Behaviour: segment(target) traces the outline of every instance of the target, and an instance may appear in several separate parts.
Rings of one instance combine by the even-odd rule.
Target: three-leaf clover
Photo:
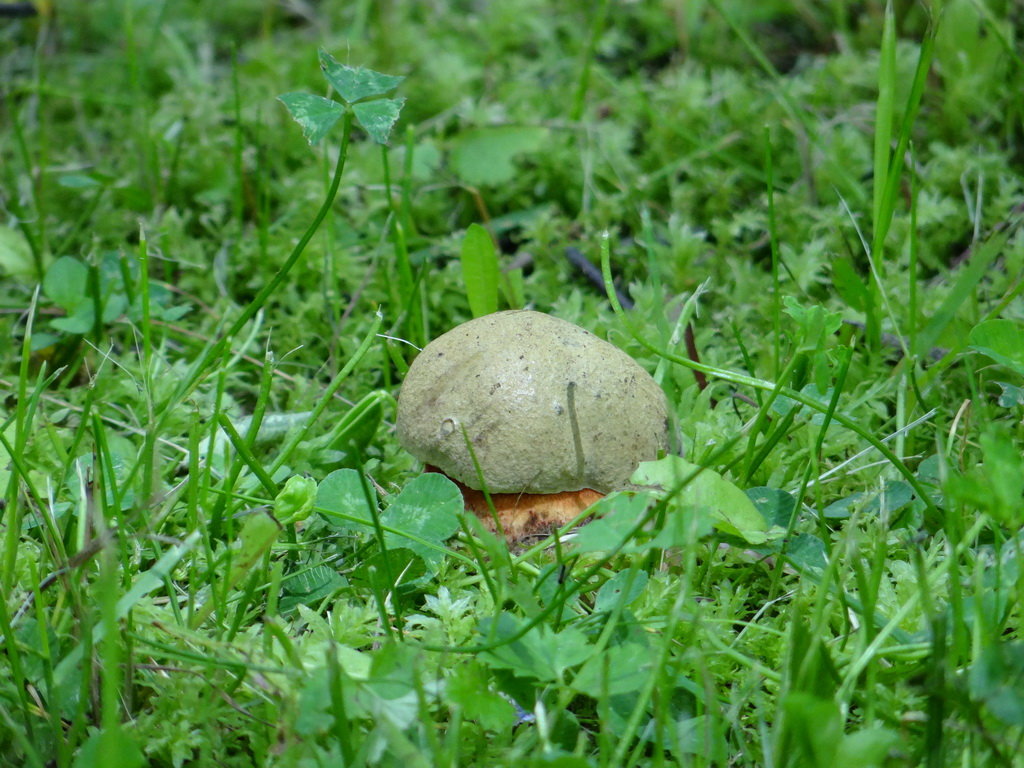
[[[346,112],[350,112],[356,121],[376,143],[385,144],[389,134],[398,117],[405,98],[385,98],[386,94],[394,90],[405,78],[385,74],[361,67],[351,67],[340,63],[321,48],[319,54],[321,69],[325,78],[341,99],[341,102],[302,92],[287,93],[279,97],[294,119],[298,122],[310,144],[315,146]]]

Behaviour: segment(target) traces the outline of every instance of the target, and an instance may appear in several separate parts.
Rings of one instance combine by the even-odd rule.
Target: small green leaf
[[[326,79],[348,105],[370,97],[382,96],[395,89],[405,78],[381,73],[369,69],[344,65],[338,62],[322,48],[319,52],[320,65]]]
[[[886,481],[880,491],[864,492],[856,492],[827,506],[822,513],[826,519],[844,519],[849,517],[851,508],[860,508],[865,515],[891,515],[905,507],[913,498],[913,489],[905,483],[897,481]]]
[[[541,148],[548,132],[543,128],[531,126],[501,126],[475,129],[465,132],[456,139],[451,157],[454,170],[463,181],[474,186],[506,184],[514,179],[516,172],[514,161],[519,155],[536,151]]]
[[[794,320],[797,331],[795,337],[800,349],[815,350],[822,348],[826,339],[837,331],[842,325],[841,313],[830,312],[820,305],[802,306],[793,296],[785,296],[784,300],[785,306],[784,312]]]
[[[1024,388],[1003,382],[994,382],[999,385],[1002,391],[997,402],[1000,407],[1008,408],[1020,405],[1024,405]]]
[[[468,301],[474,317],[479,317],[497,311],[498,297],[499,267],[494,243],[490,234],[484,227],[474,223],[468,228],[461,247],[461,268]]]
[[[886,728],[874,727],[853,732],[843,736],[835,756],[834,768],[866,768],[870,766],[883,766],[891,764],[888,758],[892,750],[900,746],[902,740],[899,734]]]
[[[344,114],[344,107],[337,102],[307,93],[294,92],[282,95],[278,97],[288,110],[295,121],[301,126],[304,135],[311,146],[317,145],[334,125]]]
[[[108,323],[112,322],[123,314],[128,305],[127,298],[123,293],[116,293],[111,295],[108,293],[103,296],[103,307],[102,318],[103,322]]]
[[[65,256],[58,259],[49,267],[43,282],[43,293],[55,303],[70,313],[88,299],[88,267],[76,258]]]
[[[1024,326],[1012,320],[1004,319],[996,319],[983,322],[970,331],[969,340],[971,349],[981,353],[1024,376]]]
[[[786,557],[794,566],[802,572],[823,570],[829,564],[824,544],[820,538],[814,535],[801,533],[789,539],[786,545]]]
[[[355,104],[352,108],[356,120],[374,142],[380,144],[386,144],[390,133],[398,118],[405,99],[398,98],[396,99],[383,99]]]
[[[963,307],[974,307],[973,294],[978,283],[989,274],[991,263],[1004,252],[1004,247],[1013,229],[1008,228],[993,235],[976,249],[972,249],[971,257],[966,266],[962,267],[956,281],[941,304],[917,336],[915,353],[924,357],[936,343],[941,335]],[[982,322],[981,327],[987,324]]]
[[[688,482],[670,502],[670,508],[686,507],[707,508],[711,513],[717,528],[723,532],[739,536],[753,544],[765,543],[768,526],[764,517],[742,490],[713,471],[705,468]],[[677,456],[667,456],[657,461],[641,463],[630,480],[635,484],[652,488],[656,495],[665,495],[701,468]]]
[[[832,263],[832,282],[837,292],[850,308],[859,311],[863,311],[867,303],[868,290],[863,281],[853,267],[850,259],[845,257],[838,257]]]
[[[631,568],[619,572],[601,586],[596,596],[594,608],[595,612],[610,611],[621,603],[623,607],[630,605],[642,594],[648,582],[649,577],[646,571]]]
[[[59,335],[34,331],[32,336],[31,349],[32,352],[37,352],[58,343],[61,339]]]
[[[803,691],[793,691],[783,696],[781,709],[783,713],[782,732],[786,751],[798,759],[797,764],[821,766],[834,764],[836,751],[843,736],[843,725],[838,705],[834,702]]]
[[[33,275],[35,270],[30,246],[21,231],[0,224],[0,272],[19,277],[29,277]]]

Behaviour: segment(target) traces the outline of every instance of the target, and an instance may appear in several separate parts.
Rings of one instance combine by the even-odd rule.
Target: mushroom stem
[[[532,535],[549,533],[552,529],[570,523],[584,510],[603,497],[603,494],[588,488],[580,490],[545,494],[529,493],[495,493],[489,494],[499,521],[507,539],[511,541],[517,541]],[[458,486],[462,494],[466,510],[474,513],[490,531],[495,531],[494,521],[486,498],[483,492],[469,487],[455,479],[450,478]],[[429,464],[424,471],[444,473]]]

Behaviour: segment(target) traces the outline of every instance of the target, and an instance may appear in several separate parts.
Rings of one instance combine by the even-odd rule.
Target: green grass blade
[[[917,345],[914,351],[919,356],[926,355],[963,307],[969,307],[974,290],[989,271],[990,266],[1003,251],[1010,233],[1005,231],[991,238],[973,253],[968,264],[961,273],[944,300],[917,337]]]
[[[467,230],[461,247],[460,258],[462,275],[467,297],[473,316],[478,317],[496,312],[498,303],[499,271],[496,251],[492,237],[486,229],[478,224],[472,224]]]

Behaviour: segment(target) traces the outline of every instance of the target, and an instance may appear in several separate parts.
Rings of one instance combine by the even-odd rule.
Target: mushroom
[[[663,392],[649,374],[623,351],[574,324],[539,312],[519,310],[490,314],[459,325],[428,344],[413,362],[401,387],[397,411],[397,434],[402,445],[431,471],[441,471],[461,487],[466,508],[489,524],[492,518],[482,488],[490,493],[502,528],[511,541],[565,524],[606,493],[625,487],[640,461],[653,460],[667,450],[667,409]]]

